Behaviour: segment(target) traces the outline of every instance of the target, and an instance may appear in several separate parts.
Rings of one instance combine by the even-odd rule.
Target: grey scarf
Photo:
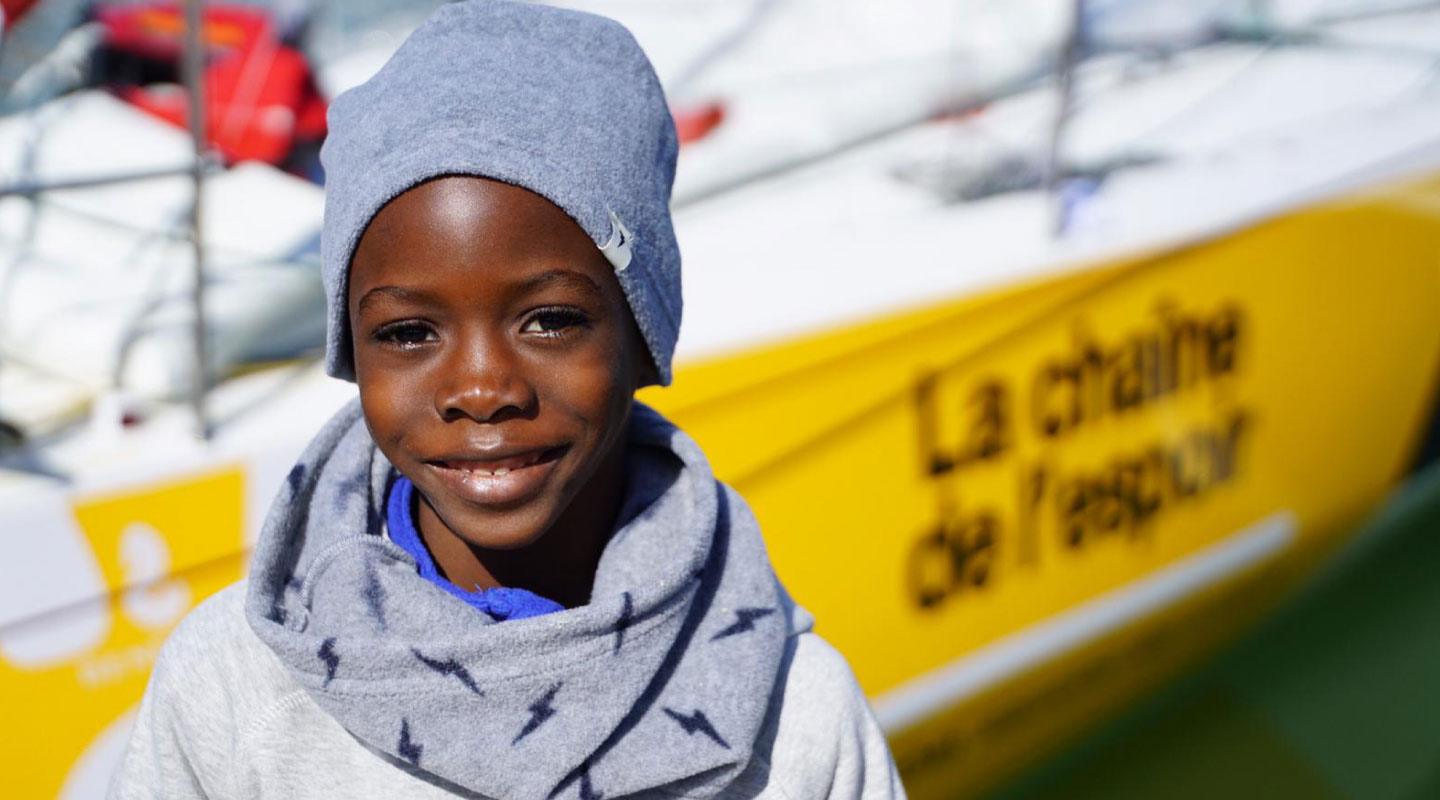
[[[792,604],[772,572],[756,522],[743,500],[715,479],[695,442],[650,409],[637,405],[630,427],[627,494],[620,525],[602,554],[589,606],[499,624],[418,576],[413,559],[383,535],[383,504],[392,469],[369,438],[357,400],[330,421],[302,455],[272,507],[254,555],[246,610],[248,621],[319,705],[366,745],[457,790],[495,798],[616,797],[662,786],[682,787],[693,796],[712,796],[745,767],[764,718],[789,634],[809,627],[809,616]]]

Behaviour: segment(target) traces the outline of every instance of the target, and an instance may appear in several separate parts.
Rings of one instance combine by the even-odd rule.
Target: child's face
[[[447,177],[416,186],[386,205],[367,228],[352,260],[348,299],[357,380],[366,422],[380,450],[418,489],[445,527],[469,544],[490,549],[513,549],[535,543],[573,503],[614,505],[592,494],[618,491],[615,480],[591,480],[600,469],[615,469],[633,396],[650,363],[612,268],[583,230],[558,207],[528,190],[479,178]]]

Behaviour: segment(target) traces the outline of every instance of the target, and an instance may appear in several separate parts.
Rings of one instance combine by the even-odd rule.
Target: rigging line
[[[877,57],[870,60],[790,70],[778,75],[768,74],[743,83],[737,84],[731,88],[741,92],[757,88],[763,90],[805,91],[817,85],[822,87],[844,81],[854,77],[862,78],[871,77],[878,73],[903,72],[924,69],[938,73],[949,71],[953,60],[946,51],[932,50],[898,56]]]
[[[1272,28],[1263,37],[1231,35],[1222,32],[1212,41],[1191,47],[1181,47],[1174,52],[1197,51],[1227,43],[1245,42],[1257,47],[1248,59],[1220,82],[1208,89],[1199,97],[1120,145],[1117,149],[1129,148],[1172,127],[1229,94],[1232,89],[1282,48],[1316,43],[1310,36],[1297,36],[1296,30]],[[1077,101],[1076,110],[1092,105],[1099,98],[1128,86],[1124,84],[1114,84],[1084,96]]]
[[[1175,257],[1209,245],[1228,232],[1273,221],[1283,215],[1272,210],[1265,219],[1246,219],[1208,233],[1204,239],[1174,248],[1128,265],[1114,267],[1114,272],[1061,297],[1026,316],[1014,325],[952,359],[929,369],[938,375],[968,367],[1000,348],[1024,336],[1035,326],[1102,292],[1168,264]],[[744,485],[790,465],[794,454],[819,447],[836,439],[838,434],[873,416],[893,403],[903,401],[912,391],[908,387],[883,395],[786,449],[772,458],[727,481],[739,491]],[[1430,155],[1433,162],[1440,141],[1432,140],[1368,164],[1364,171],[1372,174],[1403,165],[1422,155]],[[1341,191],[1354,188],[1362,170],[1321,183],[1306,193],[1312,204]],[[776,382],[790,376],[778,375],[761,384]]]
[[[952,82],[958,82],[960,60],[955,57],[960,50],[958,43],[961,26],[956,25],[952,27],[951,43],[945,48],[898,55],[892,54],[857,63],[852,62],[789,70],[783,74],[784,81],[772,75],[756,78],[752,83],[739,85],[742,89],[757,85],[767,89],[784,88],[805,88],[807,82],[841,80],[849,74],[867,75],[877,70],[894,70],[939,63],[946,63]],[[731,41],[723,41],[711,46],[696,61],[706,63],[688,66],[680,71],[679,77],[667,81],[667,96],[683,93],[686,84],[694,81],[703,68],[709,68],[729,50],[742,43],[742,39],[754,34],[760,26],[757,18],[742,23],[741,28],[750,25],[748,30],[737,30],[724,38]],[[769,14],[782,0],[760,0],[758,13]],[[1004,0],[988,0],[987,6],[997,6]]]
[[[1317,17],[1311,21],[1308,25],[1325,25],[1342,22],[1361,21],[1392,16],[1403,15],[1434,10],[1440,10],[1440,3],[1435,0],[1424,0],[1420,2],[1382,7],[1373,9],[1352,11]]]
[[[772,12],[782,4],[783,0],[756,0],[752,10],[740,24],[704,50],[682,69],[678,73],[677,77],[671,81],[670,94],[679,97],[683,96],[692,84],[717,63],[722,60],[764,26]]]
[[[1230,94],[1234,87],[1243,79],[1247,77],[1273,54],[1283,44],[1279,40],[1271,39],[1259,44],[1258,48],[1249,59],[1223,80],[1206,91],[1202,95],[1142,132],[1133,136],[1116,148],[1118,150],[1133,148],[1138,144],[1154,137],[1202,111],[1205,107],[1213,105],[1216,101]],[[1084,99],[1083,103],[1091,104],[1095,99],[1093,95]]]
[[[787,161],[739,174],[679,198],[672,202],[672,210],[680,210],[829,160],[944,116],[964,114],[981,109],[999,99],[1017,94],[1031,87],[1051,74],[1054,68],[1053,57],[1040,57],[1036,66],[1020,70],[1018,75],[1001,83],[982,95],[970,97],[958,101],[940,102],[936,107],[853,137],[827,148],[804,154]]]
[[[1172,55],[1186,51],[1200,51],[1216,45],[1248,43],[1258,47],[1249,60],[1199,98],[1129,140],[1120,148],[1128,148],[1175,125],[1226,94],[1264,62],[1284,48],[1322,47],[1363,52],[1372,51],[1420,57],[1440,55],[1440,51],[1347,41],[1317,29],[1324,26],[1337,23],[1410,13],[1440,8],[1440,2],[1428,1],[1403,7],[1327,17],[1290,28],[1270,27],[1257,33],[1220,29],[1211,40],[1187,46],[1166,47],[1167,42],[1144,42],[1123,47],[1105,47],[1096,53],[1134,51],[1143,59],[1157,50]],[[1113,84],[1078,97],[1073,110],[1078,111],[1092,105],[1098,99],[1123,88],[1125,84]]]
[[[1434,63],[1419,71],[1417,75],[1381,101],[1363,100],[1332,108],[1249,131],[1243,135],[1227,142],[1226,148],[1241,149],[1247,145],[1275,140],[1275,136],[1298,129],[1313,130],[1316,124],[1333,119],[1339,114],[1382,110],[1415,100],[1415,95],[1423,95],[1440,72],[1440,58]]]
[[[1050,215],[1050,234],[1052,238],[1060,238],[1067,232],[1070,220],[1070,206],[1060,195],[1063,167],[1065,133],[1074,117],[1075,75],[1078,63],[1084,58],[1087,41],[1085,0],[1072,0],[1070,25],[1062,44],[1056,72],[1055,105],[1042,174],[1042,190],[1048,202]]]
[[[1352,48],[1345,42],[1329,42],[1319,39],[1291,40],[1284,31],[1259,43],[1259,49],[1250,59],[1222,81],[1209,89],[1202,96],[1114,148],[1121,151],[1136,147],[1200,113],[1204,113],[1204,109],[1230,93],[1237,85],[1248,77],[1268,59],[1288,47],[1323,46],[1336,46],[1342,49],[1370,50],[1366,47]],[[1426,84],[1433,79],[1435,67],[1431,67],[1396,91],[1390,102],[1401,102],[1407,94],[1424,90]],[[1236,143],[1255,139],[1264,135],[1267,130],[1283,130],[1296,124],[1292,121],[1277,125],[1272,128],[1253,131],[1247,136],[1231,142]],[[1311,117],[1318,119],[1343,111],[1368,107],[1363,102],[1319,112]],[[1381,52],[1400,52],[1412,54],[1409,50],[1398,51],[1383,46]],[[1425,55],[1440,59],[1440,52],[1432,53],[1426,51]],[[1081,102],[1090,104],[1096,97],[1092,95]]]
[[[1232,86],[1245,77],[1282,46],[1298,43],[1289,39],[1290,32],[1280,29],[1271,29],[1265,36],[1239,35],[1220,31],[1209,40],[1187,44],[1175,40],[1138,43],[1122,47],[1102,47],[1089,53],[1093,56],[1107,53],[1133,51],[1139,60],[1152,59],[1157,52],[1171,58],[1181,53],[1202,51],[1220,44],[1245,42],[1257,47],[1249,59],[1218,84],[1212,87],[1197,99],[1184,106],[1143,133],[1132,137],[1123,147],[1128,147],[1173,125],[1228,92]],[[1098,89],[1076,99],[1073,110],[1078,111],[1093,104],[1099,98],[1125,88],[1130,88],[1130,84],[1121,82]]]
[[[203,230],[203,211],[205,172],[203,164],[207,151],[206,89],[204,73],[205,48],[203,26],[203,0],[188,0],[185,4],[185,34],[182,55],[182,73],[188,97],[188,121],[193,147],[192,196],[190,222],[193,263],[193,381],[191,403],[199,438],[206,441],[211,438],[205,407],[209,376],[209,365],[205,297],[205,252]]]
[[[72,215],[87,221],[150,239],[162,238],[172,243],[185,243],[190,241],[190,234],[177,229],[186,222],[183,216],[172,226],[158,229],[138,225],[56,201],[52,198],[38,199],[34,202],[39,206],[52,208],[62,213]],[[318,268],[318,257],[301,255],[274,257],[245,250],[207,245],[207,254],[214,256],[251,262],[255,266],[284,265],[308,268]],[[0,237],[0,245],[7,241]],[[237,267],[229,266],[226,271]]]
[[[1433,57],[1440,54],[1440,48],[1348,40],[1342,36],[1329,31],[1301,30],[1284,43],[1292,46],[1320,48],[1343,52],[1370,53],[1403,57],[1420,58]]]
[[[126,183],[132,183],[179,176],[189,176],[195,167],[188,163],[182,166],[164,167],[120,172],[92,177],[63,179],[46,182],[22,181],[0,186],[0,198],[11,196],[23,196],[30,197],[48,192],[97,188]],[[221,165],[214,158],[207,158],[201,168],[211,172],[220,171]]]
[[[849,139],[825,149],[802,155],[790,160],[738,175],[682,197],[672,202],[672,209],[677,211],[830,160],[946,115],[967,113],[984,107],[998,98],[1017,93],[1049,74],[1049,66],[1043,66],[1026,72],[987,95],[899,120]]]

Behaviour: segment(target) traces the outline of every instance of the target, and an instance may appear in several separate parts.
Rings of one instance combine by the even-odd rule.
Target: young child
[[[810,617],[790,601],[772,572],[755,519],[741,498],[715,479],[695,442],[632,397],[643,384],[668,383],[680,316],[680,261],[668,210],[677,146],[673,123],[649,62],[623,27],[594,15],[529,4],[474,0],[437,11],[371,81],[335,100],[323,156],[327,179],[323,266],[329,298],[328,371],[357,383],[360,397],[325,426],[292,470],[263,527],[249,580],[206,601],[181,624],[162,651],[111,794],[119,798],[479,797],[512,799],[653,797],[890,798],[904,796],[884,740],[844,659],[812,632]]]

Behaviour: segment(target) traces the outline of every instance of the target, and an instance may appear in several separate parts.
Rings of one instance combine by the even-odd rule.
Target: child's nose
[[[532,384],[520,374],[520,363],[514,350],[498,336],[475,337],[470,346],[455,348],[443,365],[443,378],[435,397],[437,411],[446,422],[468,418],[478,422],[495,422],[511,416],[525,416],[531,412],[536,399]]]

